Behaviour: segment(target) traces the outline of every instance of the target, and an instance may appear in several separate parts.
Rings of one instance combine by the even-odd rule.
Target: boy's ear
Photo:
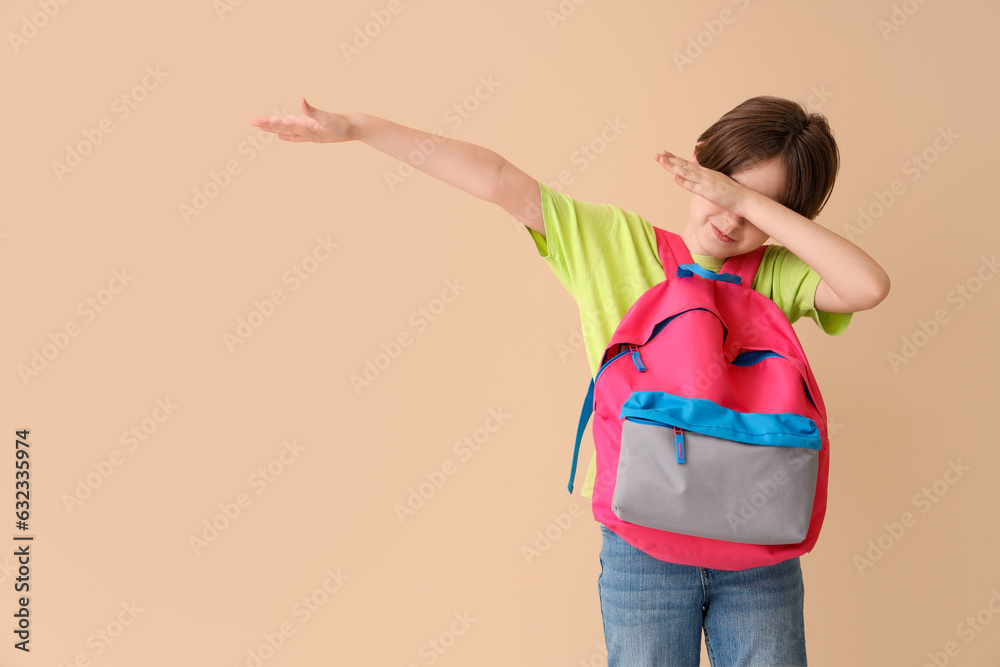
[[[698,142],[697,142],[695,147],[692,152],[692,158],[697,164],[697,156],[696,158],[697,147],[701,145],[704,142],[700,141]]]

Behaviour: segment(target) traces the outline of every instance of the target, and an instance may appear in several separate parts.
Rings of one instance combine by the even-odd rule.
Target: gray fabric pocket
[[[623,521],[675,533],[741,543],[768,545],[802,543],[808,533],[816,488],[821,440],[817,432],[808,432],[812,420],[796,415],[742,415],[713,404],[705,412],[702,400],[669,397],[674,403],[654,409],[643,407],[641,399],[637,402],[630,398],[623,410],[621,450],[611,510]],[[691,414],[708,414],[711,421],[701,426],[691,423]],[[690,402],[699,402],[692,412]]]

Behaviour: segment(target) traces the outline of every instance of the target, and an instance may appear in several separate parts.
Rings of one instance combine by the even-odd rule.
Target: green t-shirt
[[[577,201],[539,182],[546,236],[528,228],[538,252],[579,305],[583,338],[592,376],[596,376],[606,347],[619,323],[636,300],[652,286],[667,279],[658,255],[654,228],[639,215],[611,205]],[[814,293],[822,277],[784,247],[772,244],[768,246],[752,285],[753,289],[774,301],[793,323],[803,316],[811,317],[827,334],[838,335],[846,329],[853,315],[822,312],[814,309]],[[718,272],[726,260],[692,253],[692,259],[704,268]],[[591,460],[581,494],[591,498],[596,472],[595,455]]]

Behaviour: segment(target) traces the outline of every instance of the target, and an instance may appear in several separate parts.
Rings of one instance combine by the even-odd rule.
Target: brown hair
[[[696,149],[696,158],[700,165],[728,175],[756,166],[780,154],[785,174],[785,186],[779,202],[807,218],[814,219],[829,199],[839,167],[839,151],[826,118],[815,112],[810,113],[796,102],[772,96],[758,96],[747,100],[728,112],[700,135]]]

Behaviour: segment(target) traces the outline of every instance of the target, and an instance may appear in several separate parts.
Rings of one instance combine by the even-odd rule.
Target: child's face
[[[752,251],[767,241],[768,236],[745,219],[697,195],[692,195],[690,219],[681,235],[691,253],[723,258],[734,256]],[[783,185],[784,173],[780,159],[776,157],[768,162],[732,174],[731,178],[742,185],[775,200],[779,199]]]

